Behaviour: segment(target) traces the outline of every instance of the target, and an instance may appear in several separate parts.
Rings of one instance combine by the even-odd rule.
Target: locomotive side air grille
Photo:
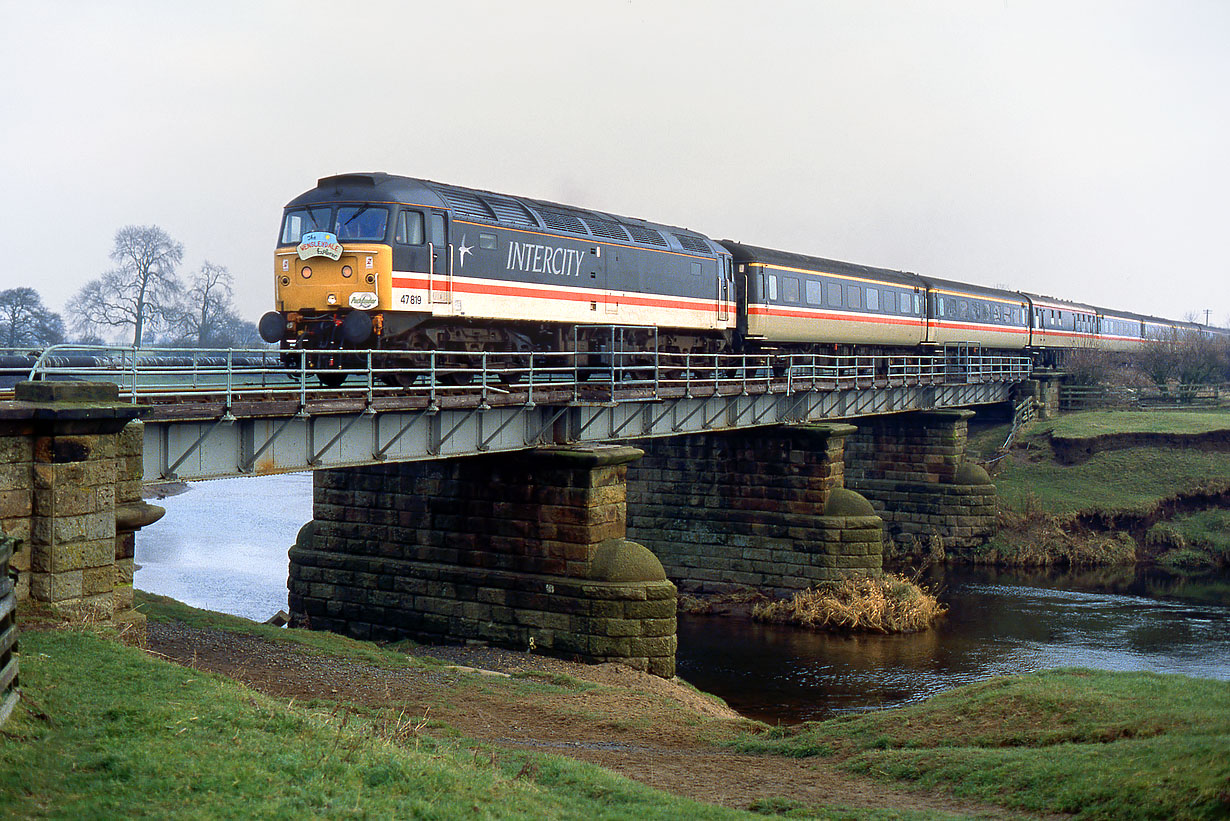
[[[515,201],[484,195],[483,200],[485,204],[489,206],[496,215],[497,220],[501,223],[526,227],[538,227],[538,224],[521,204]]]
[[[628,235],[619,224],[614,222],[598,219],[591,217],[586,217],[584,221],[589,227],[591,231],[594,235],[613,239],[626,241],[630,239]]]
[[[666,243],[663,237],[656,231],[639,226],[631,225],[624,225],[624,227],[636,242],[654,245],[662,247],[666,247]]]
[[[701,238],[689,235],[685,235],[676,233],[674,235],[684,249],[705,254],[711,254],[713,253],[706,242]]]
[[[553,229],[585,235],[589,233],[583,223],[577,218],[568,214],[540,209],[538,212],[546,226]]]
[[[440,193],[453,211],[459,216],[473,218],[488,222],[496,221],[496,215],[485,203],[476,196],[467,192],[445,190],[441,190]]]

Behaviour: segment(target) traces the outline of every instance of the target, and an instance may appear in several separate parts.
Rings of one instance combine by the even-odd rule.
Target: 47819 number
[[[422,303],[422,295],[402,295],[400,298],[400,304],[411,304],[416,305]]]

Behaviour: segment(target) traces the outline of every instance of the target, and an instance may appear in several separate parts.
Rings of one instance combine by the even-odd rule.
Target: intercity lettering
[[[516,270],[537,273],[548,273],[559,276],[580,276],[584,251],[558,247],[524,243],[513,241],[509,243],[507,265],[508,270]]]

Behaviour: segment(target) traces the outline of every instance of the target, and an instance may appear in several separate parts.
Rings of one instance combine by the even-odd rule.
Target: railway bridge
[[[718,591],[748,586],[783,594],[829,579],[880,572],[884,552],[939,537],[953,544],[979,540],[993,524],[993,489],[985,473],[963,461],[968,408],[1046,391],[1024,357],[991,356],[963,349],[913,356],[776,356],[622,355],[615,346],[599,360],[574,354],[537,355],[522,362],[492,354],[425,353],[394,373],[375,366],[372,354],[353,356],[346,370],[316,373],[306,352],[290,364],[267,352],[48,350],[30,367],[0,411],[0,528],[22,542],[12,561],[20,572],[17,594],[66,611],[90,609],[115,619],[140,619],[131,612],[135,532],[163,512],[141,500],[141,483],[314,470],[314,515],[290,549],[289,600],[294,624],[380,640],[408,635],[482,641],[597,661],[618,660],[666,677],[674,673],[676,591]]]

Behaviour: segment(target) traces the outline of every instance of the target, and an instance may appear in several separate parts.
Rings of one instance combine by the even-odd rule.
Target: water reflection
[[[1125,568],[1098,569],[1061,574],[959,568],[936,573],[928,582],[938,587],[951,612],[936,630],[917,635],[844,637],[717,617],[683,617],[679,620],[679,673],[698,687],[720,695],[743,713],[770,721],[792,722],[856,710],[910,703],[951,687],[988,677],[1059,666],[1084,666],[1117,670],[1147,670],[1230,679],[1230,584],[1224,579],[1182,581]],[[188,493],[163,500],[167,517],[137,534],[137,587],[170,596],[192,605],[262,620],[286,606],[287,551],[301,525],[311,518],[311,476],[299,474],[197,483]]]
[[[942,690],[990,676],[1062,666],[1083,666],[1115,670],[1145,670],[1230,679],[1230,608],[1227,604],[1153,599],[1141,595],[1067,589],[1071,586],[1112,584],[1128,590],[1144,585],[1130,573],[1095,574],[1100,578],[1070,576],[1058,579],[1059,589],[1045,585],[1044,575],[960,568],[938,573],[930,580],[941,585],[951,611],[937,629],[919,635],[846,638],[736,620],[700,617],[680,618],[678,671],[696,686],[718,694],[743,713],[765,720],[788,722],[822,718],[859,709],[894,706],[920,700]]]

